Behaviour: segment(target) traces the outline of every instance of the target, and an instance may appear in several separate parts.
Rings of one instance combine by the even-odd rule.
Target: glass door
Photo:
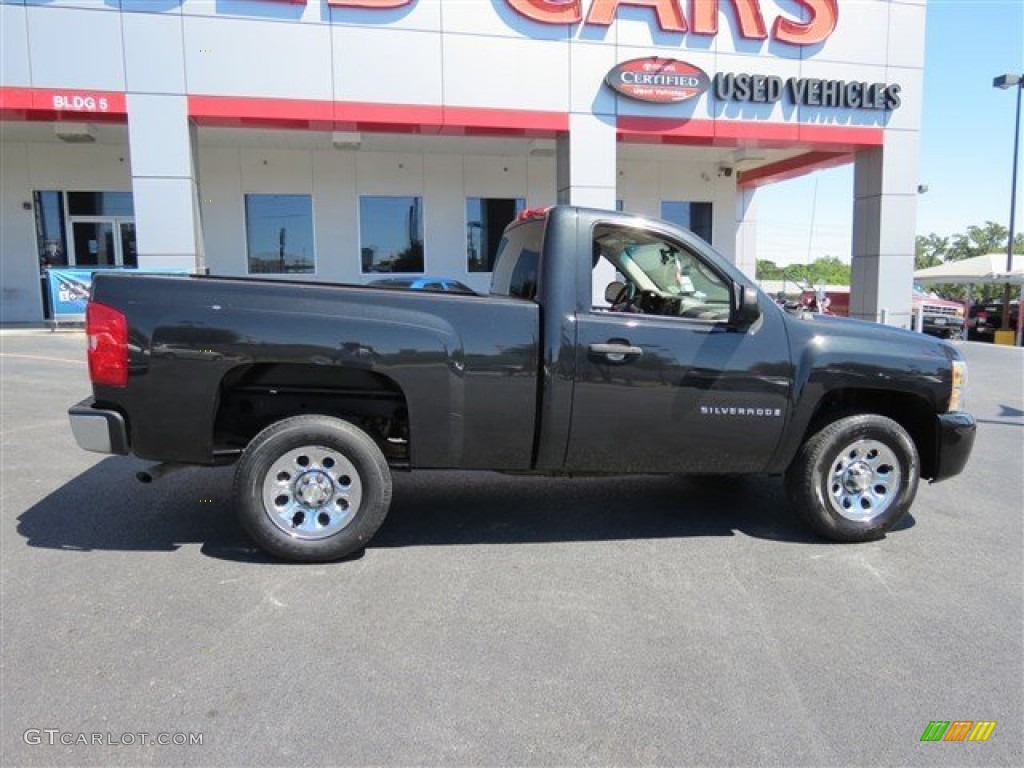
[[[127,219],[72,219],[71,227],[75,266],[84,267],[112,267],[116,266],[137,267],[135,221]]]
[[[75,265],[81,267],[99,267],[116,266],[118,262],[118,243],[115,237],[115,221],[73,221],[71,225],[74,249]]]

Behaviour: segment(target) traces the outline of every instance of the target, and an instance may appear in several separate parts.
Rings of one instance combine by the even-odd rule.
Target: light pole
[[[1009,239],[1007,249],[1007,264],[1006,269],[1008,274],[1013,270],[1013,249],[1015,233],[1014,225],[1015,219],[1017,180],[1018,156],[1020,133],[1021,95],[1024,88],[1024,76],[1017,74],[1003,74],[993,79],[993,86],[1002,89],[1015,88],[1017,92],[1011,189],[1009,231]],[[1002,322],[1002,329],[1009,330],[1009,324],[1011,289],[1010,283],[1006,283],[1004,290]],[[1018,312],[1024,311],[1024,307],[1019,307]],[[1017,339],[1018,345],[1021,340]]]

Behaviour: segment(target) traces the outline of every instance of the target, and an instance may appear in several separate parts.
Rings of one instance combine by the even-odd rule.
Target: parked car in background
[[[940,338],[955,339],[963,337],[965,322],[965,309],[963,303],[942,298],[915,283],[913,287],[912,307],[915,317],[920,307],[923,312],[923,332]],[[812,311],[841,316],[849,316],[850,296],[848,286],[829,286],[823,291],[808,289],[803,292],[800,299],[801,304]]]
[[[942,338],[963,338],[965,323],[965,306],[962,302],[945,299],[930,291],[918,284],[913,285],[913,309],[916,315],[919,307],[923,307],[923,332]]]
[[[967,335],[970,340],[990,341],[994,340],[995,331],[1001,328],[1002,324],[1003,302],[999,298],[986,301],[980,301],[971,305],[970,311],[967,323]],[[1010,329],[1016,329],[1020,307],[1020,300],[1012,300],[1010,306]]]
[[[371,281],[368,285],[378,287],[386,287],[402,289],[463,294],[475,294],[473,290],[464,284],[454,279],[433,277],[402,277],[400,278],[390,278]]]

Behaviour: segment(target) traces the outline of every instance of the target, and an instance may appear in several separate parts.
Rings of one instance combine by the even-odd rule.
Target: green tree
[[[783,278],[794,282],[801,283],[806,281],[807,266],[803,264],[789,264],[782,269]]]
[[[800,285],[824,283],[834,285],[848,285],[850,281],[850,265],[833,256],[823,256],[808,264],[793,263],[782,267],[769,260],[759,260],[757,264],[756,277],[760,280],[787,280]]]
[[[969,225],[965,231],[945,238],[934,233],[916,238],[915,269],[920,269],[952,261],[957,261],[991,253],[1006,253],[1008,231],[1005,226],[989,220],[983,225]],[[968,288],[961,284],[937,284],[928,287],[933,291],[947,298],[965,300]],[[975,302],[1003,296],[1003,286],[976,286],[973,295]],[[1015,233],[1013,252],[1024,254],[1024,233]]]
[[[813,284],[849,285],[851,278],[851,266],[834,256],[824,256],[816,259],[807,267],[807,279]]]
[[[761,280],[778,280],[782,279],[782,269],[771,260],[757,260],[756,265],[756,279]]]
[[[1006,252],[1008,229],[997,222],[988,221],[982,226],[972,225],[968,227],[966,233],[962,233],[953,235],[946,256],[946,261],[957,261],[990,253]]]
[[[949,246],[949,238],[932,233],[926,236],[917,235],[915,246],[915,270],[936,266],[944,262]]]

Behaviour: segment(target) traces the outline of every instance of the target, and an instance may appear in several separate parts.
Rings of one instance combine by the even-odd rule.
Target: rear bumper
[[[69,409],[68,413],[72,431],[78,445],[85,450],[102,453],[115,454],[129,454],[129,444],[126,425],[123,416],[117,411],[95,408],[93,398],[87,398]]]
[[[960,473],[966,465],[973,447],[976,431],[975,418],[966,412],[953,412],[937,416],[938,436],[936,471],[930,482],[937,482],[954,476]]]

